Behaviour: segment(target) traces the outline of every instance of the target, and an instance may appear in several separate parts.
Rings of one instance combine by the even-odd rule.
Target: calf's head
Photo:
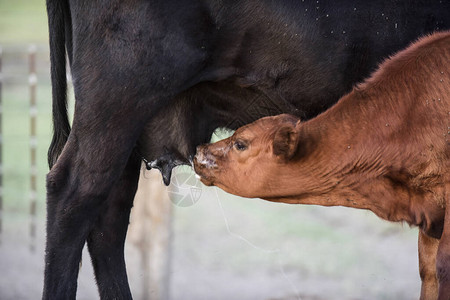
[[[277,188],[276,174],[282,174],[284,168],[297,152],[299,136],[300,120],[293,116],[285,114],[272,117],[266,117],[240,128],[230,137],[212,144],[197,146],[197,153],[194,159],[194,168],[204,184],[217,186],[232,194],[247,197],[262,197],[266,195],[270,195],[270,191]]]

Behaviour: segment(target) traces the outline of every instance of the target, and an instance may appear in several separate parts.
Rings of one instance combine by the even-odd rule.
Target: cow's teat
[[[185,164],[188,163],[184,161],[175,157],[176,156],[171,153],[167,152],[167,153],[152,161],[144,161],[146,162],[146,166],[148,170],[154,168],[158,169],[161,173],[163,180],[164,183],[167,187],[170,183],[172,171],[173,168],[179,165]]]

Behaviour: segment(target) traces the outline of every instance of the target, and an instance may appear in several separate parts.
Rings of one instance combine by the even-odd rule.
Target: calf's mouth
[[[200,176],[200,180],[206,185],[213,185],[214,174],[214,170],[218,170],[218,166],[215,157],[208,151],[206,147],[199,146],[193,160],[193,164],[195,173]]]
[[[197,152],[194,158],[194,167],[196,166],[202,169],[216,169],[217,167],[216,159],[207,149],[207,147],[203,147],[199,146],[198,148],[197,146]]]

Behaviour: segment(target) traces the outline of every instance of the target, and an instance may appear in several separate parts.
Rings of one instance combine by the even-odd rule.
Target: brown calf
[[[332,108],[312,120],[301,122],[295,117],[287,115],[263,118],[251,124],[238,129],[233,136],[213,144],[198,147],[194,163],[195,170],[206,185],[215,185],[233,194],[246,197],[258,197],[272,201],[296,204],[314,204],[328,206],[344,206],[371,210],[381,218],[391,221],[403,221],[419,227],[419,259],[422,284],[421,299],[450,300],[450,121],[450,32],[441,32],[421,39],[382,64],[372,77],[345,96]]]

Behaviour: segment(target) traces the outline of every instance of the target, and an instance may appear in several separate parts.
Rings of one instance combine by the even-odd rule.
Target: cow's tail
[[[63,0],[47,0],[47,7],[49,30],[50,56],[51,68],[52,98],[53,137],[48,152],[48,161],[50,168],[54,165],[58,157],[61,153],[71,130],[68,118],[67,105],[67,90],[66,67],[66,40],[65,15],[67,2]]]

